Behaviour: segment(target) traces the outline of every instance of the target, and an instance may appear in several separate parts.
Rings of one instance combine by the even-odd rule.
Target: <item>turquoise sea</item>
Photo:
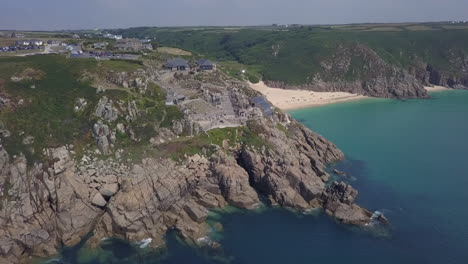
[[[468,91],[445,91],[432,94],[434,98],[426,100],[402,100],[372,99],[295,111],[290,114],[307,126],[323,135],[338,145],[345,153],[348,159],[335,165],[351,175],[346,180],[359,190],[358,203],[370,209],[383,211],[392,223],[390,235],[383,237],[338,224],[332,219],[320,213],[315,215],[300,215],[280,209],[268,209],[261,212],[238,211],[215,216],[223,223],[223,231],[217,237],[224,247],[222,251],[199,251],[184,245],[177,240],[175,234],[168,234],[168,250],[162,256],[155,253],[142,251],[120,241],[108,242],[97,255],[80,248],[66,249],[61,257],[62,263],[227,263],[272,263],[331,263],[428,263],[461,264],[468,263]]]

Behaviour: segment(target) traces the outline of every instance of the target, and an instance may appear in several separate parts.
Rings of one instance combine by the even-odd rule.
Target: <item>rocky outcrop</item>
[[[250,209],[256,207],[260,202],[258,194],[255,190],[249,183],[249,175],[243,168],[238,165],[236,160],[232,156],[228,156],[222,152],[214,158],[217,160],[213,165],[212,170],[214,175],[217,179],[220,190],[227,202],[234,206],[242,208],[248,208]]]
[[[1,110],[8,107],[10,102],[10,100],[6,97],[4,97],[0,96],[0,110]]]
[[[172,130],[176,135],[180,135],[185,134],[191,136],[195,136],[202,132],[202,129],[198,123],[190,120],[184,119],[180,120],[175,120],[172,125]]]
[[[0,121],[0,137],[6,138],[11,136],[11,132],[7,129],[4,123]]]
[[[61,245],[73,245],[79,242],[81,238],[91,231],[102,210],[91,205],[89,197],[89,189],[85,183],[75,176],[73,164],[66,147],[51,149],[47,151],[51,161],[51,166],[44,164],[35,164],[29,168],[25,156],[18,156],[9,162],[7,153],[2,147],[0,151],[1,174],[0,181],[1,188],[0,225],[1,248],[0,259],[2,263],[20,263],[24,257],[32,256],[49,256],[55,254]]]
[[[96,140],[96,143],[101,154],[106,155],[112,154],[111,149],[111,145],[115,139],[115,132],[114,132],[110,130],[108,125],[105,124],[101,121],[99,121],[94,125],[93,129],[93,133]]]
[[[175,228],[184,239],[197,243],[207,235],[208,227],[205,222],[209,210],[224,207],[229,204],[240,208],[251,209],[259,205],[263,195],[270,203],[293,209],[306,211],[315,208],[321,208],[344,223],[363,225],[371,221],[372,214],[354,203],[357,192],[351,186],[341,183],[325,187],[329,177],[325,169],[325,164],[343,158],[343,153],[327,140],[296,122],[288,120],[288,133],[276,128],[273,121],[260,118],[256,122],[258,135],[265,139],[263,146],[245,145],[237,149],[220,149],[209,158],[197,154],[180,163],[167,159],[146,158],[141,163],[128,167],[113,161],[106,162],[84,156],[78,164],[71,158],[69,146],[46,150],[51,161],[47,164],[36,164],[28,166],[24,155],[11,159],[5,149],[0,149],[1,200],[0,215],[0,259],[5,263],[15,263],[28,256],[51,256],[63,245],[74,245],[92,230],[95,235],[89,240],[89,245],[98,245],[102,238],[111,236],[136,241],[151,238],[153,245],[163,245],[166,231]],[[95,129],[95,134],[106,138],[106,127],[101,122]],[[273,119],[286,120],[283,115]]]
[[[323,192],[321,199],[326,213],[335,217],[337,220],[347,224],[362,225],[369,224],[372,213],[366,209],[362,208],[354,203],[355,200],[359,192],[351,186],[343,182],[335,182]]]
[[[426,68],[428,81],[430,85],[435,85],[454,88],[457,89],[468,89],[468,66],[464,69],[461,70],[461,73],[453,73],[445,72],[437,70],[434,66],[428,64]]]
[[[168,229],[176,229],[182,238],[192,243],[205,243],[209,229],[205,222],[210,210],[226,207],[228,205],[251,210],[264,202],[300,211],[323,208],[344,223],[362,225],[376,218],[354,203],[357,192],[349,186],[341,184],[326,188],[329,183],[329,174],[324,170],[327,163],[342,159],[345,155],[333,144],[292,119],[288,115],[275,110],[272,116],[264,117],[261,110],[251,105],[249,99],[256,95],[255,92],[239,82],[225,83],[230,92],[225,95],[233,100],[228,108],[235,114],[244,113],[242,125],[231,129],[235,130],[235,139],[220,138],[222,131],[208,141],[205,136],[209,134],[199,128],[201,126],[187,118],[173,120],[172,132],[169,128],[159,128],[156,135],[150,139],[139,139],[134,131],[137,131],[138,116],[145,113],[139,112],[135,101],[125,102],[118,100],[115,102],[103,96],[98,102],[92,120],[96,120],[91,129],[98,148],[94,151],[90,144],[80,153],[77,148],[70,145],[45,149],[41,160],[26,160],[24,155],[11,156],[0,146],[0,263],[19,263],[30,256],[40,257],[56,254],[59,248],[79,243],[81,239],[92,231],[94,235],[88,240],[90,246],[97,246],[104,237],[118,237],[132,241],[150,240],[152,247],[164,245],[164,238]],[[142,157],[136,160],[121,156],[127,150],[116,142],[116,133],[128,135],[131,140],[146,143],[155,148],[138,153]],[[176,151],[185,144],[199,153],[191,156],[185,152],[186,158],[177,162],[168,158],[171,153],[165,155],[156,152]],[[79,99],[76,102],[82,114],[88,112],[84,101]],[[27,144],[34,141],[34,135],[26,134],[22,137]],[[112,156],[102,157],[100,154],[109,155],[115,152],[115,159]],[[196,137],[200,132],[205,132],[204,136]],[[0,123],[0,131],[6,130]]]
[[[268,138],[266,146],[271,146],[258,149],[248,147],[243,149],[240,156],[240,162],[249,173],[251,178],[252,185],[264,195],[268,197],[272,202],[277,203],[282,206],[297,209],[307,209],[319,207],[319,200],[325,189],[325,182],[329,180],[329,176],[325,169],[325,164],[334,161],[342,159],[344,157],[342,152],[334,145],[320,136],[308,130],[298,123],[293,123],[290,127],[289,131],[290,135],[286,135],[282,130],[272,128],[266,124],[259,123],[264,131],[265,138]]]
[[[130,122],[134,121],[138,118],[139,114],[138,107],[137,109],[136,103],[134,100],[133,101],[129,101],[127,105],[127,113],[126,120]]]
[[[11,76],[10,80],[14,82],[18,82],[35,80],[39,80],[43,78],[44,78],[45,74],[44,72],[38,69],[31,68],[27,68],[22,71],[22,72],[17,74],[13,76]]]
[[[113,101],[109,99],[105,96],[103,96],[99,101],[96,108],[95,113],[96,116],[103,119],[107,121],[116,121],[119,116],[119,111],[114,107],[113,102]]]
[[[105,76],[105,81],[114,85],[126,88],[141,88],[145,87],[147,83],[147,79],[144,72],[140,70],[132,73],[128,72],[108,72]]]

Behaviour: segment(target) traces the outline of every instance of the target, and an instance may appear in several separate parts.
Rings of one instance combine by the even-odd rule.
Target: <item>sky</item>
[[[337,24],[371,22],[420,22],[435,21],[468,20],[468,0],[163,0],[9,0],[0,0],[0,29],[35,30],[125,28],[139,26],[194,26],[263,25],[276,23],[281,24]]]

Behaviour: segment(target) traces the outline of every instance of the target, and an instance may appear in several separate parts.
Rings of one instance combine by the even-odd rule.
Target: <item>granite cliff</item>
[[[135,81],[133,74],[118,74],[119,78],[107,77],[100,80],[98,89],[82,86],[93,93],[72,97],[74,104],[64,104],[69,114],[60,124],[83,120],[79,127],[82,132],[72,134],[61,142],[42,136],[34,126],[31,130],[17,131],[16,119],[27,117],[22,114],[2,124],[2,139],[0,147],[0,263],[21,263],[30,261],[29,257],[47,257],[56,255],[61,247],[76,245],[92,231],[93,235],[87,242],[90,247],[98,247],[102,238],[116,237],[135,242],[151,237],[153,247],[165,245],[164,236],[169,229],[176,229],[182,238],[195,244],[206,242],[208,227],[205,221],[210,210],[232,206],[245,209],[254,209],[263,203],[305,212],[314,209],[322,209],[342,223],[363,226],[373,221],[371,212],[354,203],[358,192],[346,183],[333,183],[326,169],[326,165],[344,158],[343,153],[332,143],[276,109],[256,104],[252,99],[259,95],[245,84],[219,72],[178,75],[171,72],[155,70],[158,65],[149,65],[137,74],[145,76]],[[8,117],[19,111],[6,102],[9,112],[1,113]],[[39,57],[32,60],[63,60],[59,57]],[[43,78],[53,78],[54,70],[49,70]],[[22,109],[35,106],[34,97]],[[39,80],[34,89],[47,89]],[[15,84],[24,85],[24,89],[31,89],[31,82]],[[176,98],[167,105],[163,102],[172,96]],[[7,83],[5,93],[13,93],[8,88],[11,83]],[[135,83],[124,88],[123,83]],[[79,72],[89,77],[87,72]]]
[[[50,162],[28,166],[24,156],[9,157],[4,148],[0,150],[0,165],[2,178],[2,196],[9,193],[11,198],[2,200],[0,222],[1,226],[0,251],[2,263],[19,263],[29,256],[53,256],[60,247],[75,245],[91,231],[95,233],[89,243],[96,246],[103,237],[118,237],[132,241],[152,238],[155,246],[164,244],[163,237],[167,230],[173,228],[177,229],[182,237],[195,243],[207,235],[207,226],[204,222],[210,210],[228,205],[251,210],[259,205],[261,196],[266,197],[269,202],[287,208],[302,210],[322,208],[342,222],[359,225],[369,224],[372,213],[354,203],[357,192],[349,186],[339,189],[325,186],[330,177],[325,170],[325,164],[342,159],[344,155],[333,144],[294,121],[289,124],[288,135],[277,129],[272,129],[272,121],[263,121],[259,128],[263,129],[268,147],[256,148],[244,145],[239,149],[220,149],[210,157],[195,155],[180,163],[167,159],[145,158],[141,163],[128,167],[96,161],[82,162],[78,164],[72,159],[70,145],[48,150]]]
[[[319,62],[321,70],[309,78],[307,84],[299,85],[293,85],[278,81],[265,80],[265,83],[271,87],[290,89],[302,89],[323,92],[346,92],[374,97],[393,98],[425,98],[429,96],[424,88],[422,82],[407,70],[388,63],[383,59],[374,51],[365,45],[356,44],[349,46],[339,46],[331,56],[324,58]]]

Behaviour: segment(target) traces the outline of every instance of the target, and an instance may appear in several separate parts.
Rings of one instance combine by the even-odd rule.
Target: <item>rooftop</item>
[[[189,67],[188,63],[189,62],[181,58],[173,58],[175,59],[168,60],[165,65],[165,66],[170,68],[183,67]]]
[[[252,101],[255,105],[261,109],[265,115],[269,116],[273,114],[273,106],[267,101],[265,97],[261,96],[258,96],[254,98],[253,97]]]
[[[198,62],[197,60],[197,65],[200,66],[213,66],[214,64],[213,62],[207,59],[203,59],[205,58],[201,59]]]

